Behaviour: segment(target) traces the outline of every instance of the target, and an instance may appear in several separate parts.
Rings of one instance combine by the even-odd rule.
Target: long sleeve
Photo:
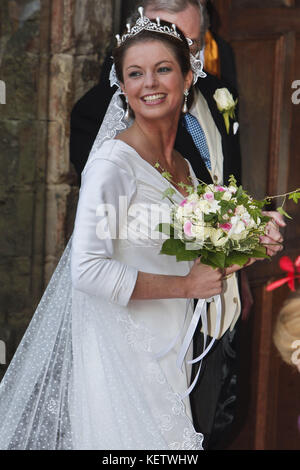
[[[119,200],[121,196],[124,208],[124,197],[128,207],[136,189],[135,177],[126,165],[120,166],[112,160],[103,158],[96,158],[83,173],[82,186],[80,192],[72,243],[71,268],[73,286],[77,289],[94,296],[99,296],[111,302],[126,306],[129,301],[136,282],[138,271],[134,268],[120,262],[114,258],[114,245],[118,236],[119,206]]]

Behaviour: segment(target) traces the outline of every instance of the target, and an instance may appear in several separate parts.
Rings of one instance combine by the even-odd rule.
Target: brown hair
[[[296,365],[293,359],[293,353],[295,353],[295,348],[294,346],[296,341],[300,341],[300,290],[290,296],[286,301],[281,309],[277,318],[273,337],[275,345],[283,360],[290,365]]]

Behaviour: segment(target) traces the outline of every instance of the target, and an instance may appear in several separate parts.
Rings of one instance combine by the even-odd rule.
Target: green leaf
[[[169,188],[165,190],[162,196],[163,198],[167,198],[171,199],[172,197],[176,192],[174,188],[169,187]]]
[[[251,257],[260,257],[258,255],[264,256],[265,254],[266,256],[266,247],[261,245],[257,246],[253,251],[252,250]],[[255,253],[255,256],[254,255]]]
[[[171,239],[166,240],[163,244],[160,253],[163,254],[172,256],[176,256],[176,254],[182,249],[182,245],[184,248],[184,243],[180,240],[171,238]]]
[[[224,252],[212,252],[204,250],[201,250],[201,262],[204,264],[211,266],[215,268],[224,268],[225,266],[225,262],[226,256]]]
[[[290,219],[292,219],[292,217],[282,208],[284,207],[278,207],[277,210],[280,214]]]
[[[218,191],[214,192],[214,199],[218,201],[221,201],[222,197],[222,193],[221,191]]]
[[[235,177],[233,177],[235,176],[231,174],[229,177],[228,182],[229,180],[229,186],[232,186],[237,187],[237,182]]]
[[[172,176],[169,172],[165,171],[161,173],[162,176],[169,181],[173,180],[172,179]]]
[[[223,115],[225,125],[227,133],[228,135],[230,130],[230,125],[229,114],[228,112],[224,112]]]
[[[225,267],[228,267],[232,265],[236,264],[240,266],[244,266],[247,262],[250,256],[247,254],[242,253],[235,251],[233,251],[233,252],[226,256],[225,265]]]
[[[199,184],[197,187],[197,193],[199,196],[205,193],[205,185],[203,184]]]
[[[218,219],[218,218],[217,214],[211,213],[209,214],[204,214],[204,222],[207,223],[211,222]]]
[[[178,262],[181,261],[192,261],[198,258],[199,256],[199,251],[197,250],[191,250],[183,249],[185,250],[180,250],[176,255],[176,259]]]
[[[297,205],[299,198],[300,200],[300,192],[298,192],[296,191],[289,195],[289,199],[296,203]]]
[[[269,257],[266,253],[266,248],[264,247],[258,247],[250,253],[250,257],[257,258],[261,258],[270,259],[270,255]]]
[[[230,211],[228,210],[234,211],[235,207],[235,203],[230,201],[222,200],[220,202],[221,211],[221,215],[224,215],[228,213]]]
[[[165,234],[166,235],[172,237],[170,238],[174,238],[174,226],[170,224],[166,223],[161,223],[159,224],[158,224],[155,230],[159,231],[160,232]]]
[[[238,200],[243,194],[243,190],[242,186],[239,186],[239,187],[235,195],[235,196]]]

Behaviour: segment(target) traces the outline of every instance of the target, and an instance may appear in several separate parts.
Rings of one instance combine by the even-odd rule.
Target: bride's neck
[[[174,147],[177,131],[177,126],[176,119],[171,122],[162,122],[154,124],[148,121],[136,120],[132,126],[131,131],[131,135],[136,146],[140,147],[139,151],[143,151],[150,157],[154,157],[158,161],[164,161],[170,164],[172,164],[174,152]]]

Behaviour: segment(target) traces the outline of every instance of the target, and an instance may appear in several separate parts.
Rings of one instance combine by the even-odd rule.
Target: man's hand
[[[263,215],[273,218],[269,222],[266,227],[266,234],[260,238],[261,244],[266,246],[266,251],[268,256],[274,256],[283,249],[282,242],[283,242],[283,238],[279,230],[279,227],[285,227],[286,225],[282,216],[282,215],[275,211],[264,211]],[[224,272],[225,276],[228,276],[240,270],[241,269],[251,265],[256,261],[264,259],[262,258],[249,258],[248,262],[243,266],[233,265],[228,268],[226,268]]]
[[[273,219],[267,223],[265,235],[260,238],[261,244],[265,246],[267,251],[267,256],[273,256],[277,254],[283,249],[282,242],[283,244],[283,238],[279,230],[280,227],[285,227],[287,223],[285,223],[282,215],[275,211],[264,211],[263,214],[264,215],[272,218]]]

